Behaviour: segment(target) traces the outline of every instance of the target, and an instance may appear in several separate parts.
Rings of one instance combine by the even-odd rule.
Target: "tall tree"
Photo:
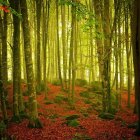
[[[2,38],[2,79],[4,84],[6,84],[8,79],[8,70],[7,67],[8,69],[7,64],[7,25],[8,27],[7,20],[7,15],[8,15],[5,11],[4,13],[3,20],[2,24],[3,23]]]
[[[103,111],[108,112],[112,111],[111,110],[111,99],[110,82],[111,66],[110,60],[111,58],[111,49],[110,34],[110,19],[109,4],[109,0],[104,0],[104,8],[103,12],[104,10],[103,19],[103,24],[104,40],[104,50],[103,61],[104,63],[103,68],[104,66],[103,71],[103,86],[104,90],[103,93],[104,91],[103,101],[104,107]]]
[[[21,120],[20,119],[20,117],[19,112],[23,112],[24,110],[22,95],[20,88],[21,88],[20,85],[21,74],[20,69],[21,71],[20,64],[20,21],[19,17],[13,14],[13,25],[14,29],[13,36],[13,118],[17,121]],[[11,0],[10,3],[11,7],[17,11],[18,12],[20,12],[19,5],[20,7],[20,1]]]
[[[61,83],[63,89],[62,73],[61,70],[61,60],[60,49],[59,36],[59,13],[58,4],[58,0],[56,0],[56,23],[57,27],[56,28],[57,32],[56,36],[57,34],[57,56],[58,62],[57,60],[58,64],[58,73],[59,79]]]
[[[25,1],[21,0],[20,0],[21,8],[21,12],[23,20],[22,21],[23,32],[24,40],[24,49],[25,57],[26,69],[27,77],[27,81],[29,96],[29,125],[27,126],[32,127],[42,127],[42,125],[38,117],[37,102],[36,98],[36,94],[34,78],[33,69],[33,65],[31,49],[31,44],[30,39],[31,37],[30,32],[30,28],[28,19],[27,4],[26,0]]]
[[[36,64],[37,70],[36,68],[37,72],[36,70],[37,74],[36,76],[37,80],[37,86],[38,90],[40,90],[41,78],[41,45],[40,41],[41,43],[40,35],[41,37],[40,32],[40,27],[41,23],[40,25],[41,21],[41,12],[42,6],[41,8],[42,2],[42,0],[36,0],[36,13],[37,27],[37,47],[36,45],[37,49],[36,47],[37,52],[36,50],[37,55],[36,53],[37,59],[37,63]]]

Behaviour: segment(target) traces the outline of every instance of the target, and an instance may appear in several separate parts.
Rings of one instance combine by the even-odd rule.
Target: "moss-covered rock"
[[[111,120],[114,119],[115,116],[113,114],[107,113],[101,113],[97,116],[103,119]]]

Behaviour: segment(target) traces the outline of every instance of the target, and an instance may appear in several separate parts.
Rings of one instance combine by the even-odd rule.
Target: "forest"
[[[0,139],[5,140],[138,140],[140,135],[140,5],[140,0],[0,0]]]

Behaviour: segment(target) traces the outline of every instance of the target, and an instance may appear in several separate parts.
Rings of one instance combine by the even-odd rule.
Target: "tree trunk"
[[[31,39],[30,33],[30,29],[29,25],[27,9],[27,5],[26,0],[25,1],[21,0],[20,1],[21,5],[21,9],[22,19],[23,17],[22,23],[24,39],[24,46],[25,58],[26,68],[27,76],[27,80],[29,96],[29,127],[42,127],[42,126],[38,118],[37,102],[36,97],[35,85],[34,80],[33,69],[33,65],[31,49],[30,37]]]
[[[139,4],[140,6],[140,1],[138,0],[134,0],[133,7],[133,13],[131,18],[132,22],[131,27],[132,37],[133,53],[133,58],[134,68],[135,84],[135,96],[137,97],[138,113],[138,125],[137,129],[135,133],[136,135],[140,136],[140,62],[139,64],[140,60],[140,19],[139,17],[140,13],[140,9]]]
[[[2,39],[2,76],[3,84],[5,85],[7,83],[8,77],[7,60],[7,13],[4,12],[3,23]]]

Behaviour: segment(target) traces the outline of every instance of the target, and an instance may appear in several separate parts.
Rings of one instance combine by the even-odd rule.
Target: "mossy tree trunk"
[[[103,63],[104,61],[103,70],[103,93],[104,91],[103,102],[104,106],[103,111],[106,112],[110,112],[111,110],[111,98],[110,83],[111,67],[110,58],[111,60],[111,51],[110,34],[110,20],[109,16],[110,18],[109,4],[109,0],[104,0],[104,8],[103,12],[104,10],[103,22],[104,20],[103,24],[104,40],[104,48]]]
[[[20,117],[19,112],[22,111],[23,113],[24,109],[23,102],[20,84],[21,74],[20,69],[21,71],[20,64],[20,20],[18,16],[17,18],[17,16],[13,14],[13,25],[14,29],[13,36],[13,117],[16,118],[16,121],[19,121]],[[20,3],[20,1],[11,0],[10,3],[11,7],[17,11],[17,12],[21,11],[19,9]],[[20,101],[19,100],[20,98]],[[19,104],[20,103],[20,106]]]
[[[8,27],[7,20],[7,13],[4,12],[3,20],[2,24],[3,22],[3,26],[2,29],[3,27],[2,34],[2,76],[3,84],[5,85],[7,83],[8,77],[7,60],[7,25]]]
[[[36,53],[37,59],[36,57],[37,62],[36,63],[36,68],[37,66],[36,72],[37,86],[36,86],[38,91],[42,90],[40,89],[41,87],[40,88],[41,82],[41,69],[42,71],[41,66],[41,41],[40,28],[41,18],[42,0],[36,0],[36,13],[37,27],[37,40]]]
[[[25,57],[26,69],[27,77],[27,81],[29,96],[29,127],[42,127],[42,126],[38,118],[37,102],[36,97],[35,83],[34,78],[33,69],[33,65],[31,49],[31,43],[30,41],[31,37],[30,32],[30,28],[28,18],[27,8],[27,4],[26,0],[25,1],[21,0],[20,0],[21,8],[22,20],[22,24],[24,40],[24,47]]]

